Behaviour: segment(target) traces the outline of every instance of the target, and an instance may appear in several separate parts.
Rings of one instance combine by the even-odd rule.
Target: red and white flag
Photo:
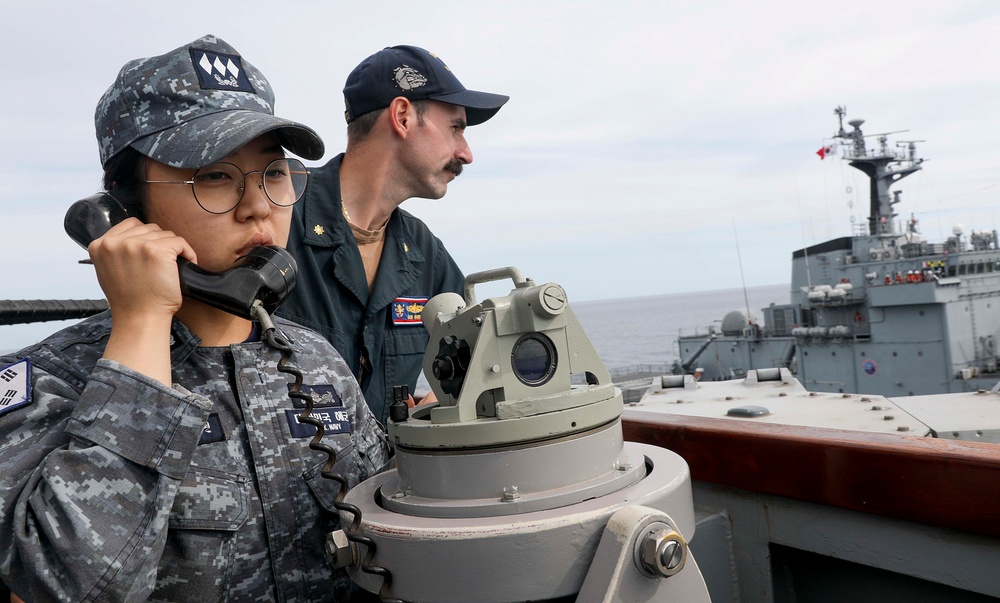
[[[828,155],[836,155],[836,147],[832,145],[828,145],[830,146],[825,146],[818,150],[816,153],[822,161]]]

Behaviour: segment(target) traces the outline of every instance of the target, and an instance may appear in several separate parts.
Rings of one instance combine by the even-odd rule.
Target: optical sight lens
[[[517,378],[526,385],[533,386],[540,386],[550,380],[556,370],[557,362],[555,346],[548,337],[540,333],[528,333],[521,336],[515,344],[512,350],[512,367]]]

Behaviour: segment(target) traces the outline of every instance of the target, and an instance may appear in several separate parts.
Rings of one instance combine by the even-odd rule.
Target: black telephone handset
[[[309,391],[301,391],[303,377],[300,371],[288,363],[294,351],[286,337],[278,332],[270,317],[295,286],[297,275],[296,263],[289,252],[280,246],[253,247],[229,269],[219,273],[209,272],[183,258],[177,258],[182,295],[244,318],[259,321],[262,329],[261,340],[283,353],[277,364],[277,371],[293,376],[296,380],[289,386],[289,397],[302,402],[303,408],[296,421],[313,426],[316,430],[308,447],[328,455],[320,475],[325,478],[334,480],[341,486],[332,504],[339,512],[357,515],[346,535],[350,542],[367,544],[370,550],[361,568],[367,572],[382,575],[384,579],[380,600],[385,600],[385,592],[392,581],[388,570],[372,565],[376,545],[370,540],[357,534],[361,522],[360,509],[343,501],[349,488],[347,478],[332,472],[338,457],[337,450],[321,441],[324,436],[324,423],[312,415],[315,402]],[[64,222],[64,228],[71,238],[86,249],[92,241],[103,235],[114,225],[129,217],[128,211],[110,193],[102,192],[78,201],[68,209]],[[335,533],[330,533],[326,539],[332,539]]]
[[[184,296],[241,317],[255,320],[259,317],[254,311],[255,302],[259,302],[267,314],[272,314],[296,285],[297,271],[294,259],[288,251],[278,245],[252,248],[234,263],[233,268],[217,273],[209,272],[183,258],[178,258],[181,291]],[[92,241],[104,234],[114,225],[130,216],[126,209],[109,193],[103,192],[85,198],[73,204],[65,215],[64,228],[70,237],[86,249]]]

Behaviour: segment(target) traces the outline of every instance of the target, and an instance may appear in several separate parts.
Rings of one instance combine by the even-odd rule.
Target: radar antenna
[[[908,130],[892,131],[865,135],[860,128],[866,121],[862,119],[852,119],[847,123],[854,129],[850,132],[844,132],[843,121],[846,115],[846,107],[838,106],[834,111],[838,118],[839,130],[837,137],[845,141],[847,149],[842,158],[850,161],[850,165],[868,175],[871,181],[870,198],[869,233],[874,236],[894,235],[895,225],[893,221],[897,214],[893,210],[893,205],[899,202],[900,193],[896,190],[892,196],[889,190],[892,184],[906,176],[921,169],[922,159],[917,156],[916,147],[917,140],[896,142],[894,146],[906,149],[901,152],[891,149],[889,143],[889,135],[907,132]],[[864,139],[873,137],[877,139],[877,147],[869,151]]]
[[[834,109],[834,113],[838,116],[839,126],[839,130],[835,137],[840,138],[847,138],[847,134],[843,127],[843,119],[846,114],[846,106],[839,106]]]

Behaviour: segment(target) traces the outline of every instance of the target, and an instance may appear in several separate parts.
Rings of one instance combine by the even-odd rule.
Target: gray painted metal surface
[[[638,402],[626,405],[635,411],[827,428],[911,436],[921,436],[1000,444],[1000,389],[935,395],[887,397],[868,394],[839,394],[809,391],[793,377],[787,368],[751,370],[744,378],[725,381],[695,382],[691,376],[669,375],[654,379],[646,393]],[[754,406],[764,407],[766,414],[751,416],[733,415],[731,409]]]
[[[542,600],[577,594],[591,566],[602,532],[612,514],[628,505],[642,505],[666,514],[688,542],[695,536],[695,520],[688,467],[679,456],[662,448],[627,442],[625,447],[637,451],[648,459],[649,474],[637,483],[607,495],[560,508],[505,516],[470,518],[431,518],[395,513],[377,504],[377,492],[395,471],[377,475],[351,490],[345,500],[362,509],[362,532],[377,544],[377,564],[389,570],[393,577],[393,596],[409,601],[452,603]],[[377,591],[381,580],[356,569],[350,569],[351,577],[366,590]],[[558,466],[538,469],[558,472]]]
[[[630,453],[625,449],[620,421],[616,421],[596,431],[526,447],[521,446],[502,449],[484,449],[453,454],[397,448],[397,474],[386,481],[381,490],[384,505],[395,512],[428,517],[474,517],[506,515],[562,507],[619,490],[636,482],[646,475],[645,458],[634,450]]]
[[[533,601],[577,595],[586,580],[587,592],[579,601],[638,601],[675,592],[685,600],[708,601],[707,590],[685,543],[694,536],[695,523],[688,465],[675,453],[649,445],[624,442],[621,421],[623,398],[566,302],[564,290],[554,283],[536,286],[512,267],[468,276],[465,300],[454,294],[439,295],[428,301],[422,318],[432,341],[423,364],[439,401],[399,414],[389,424],[389,437],[396,445],[397,468],[373,477],[348,492],[344,502],[361,510],[359,520],[347,535],[359,547],[353,559],[370,559],[348,568],[353,580],[372,593],[389,584],[392,598],[420,603]],[[475,303],[474,284],[509,276],[516,286],[508,296]],[[342,558],[351,558],[335,542],[330,547]],[[354,520],[352,511],[341,511],[344,525]],[[378,567],[390,580],[364,570]],[[573,384],[573,375],[583,376],[583,384]],[[643,531],[653,525],[660,527],[651,534]]]
[[[751,370],[744,379],[714,382],[700,382],[694,387],[663,387],[662,383],[677,376],[668,376],[655,380],[649,391],[639,402],[627,406],[636,411],[747,421],[895,434],[903,436],[932,436],[932,428],[892,399],[877,395],[839,394],[823,392],[810,392],[794,379],[788,369]],[[732,416],[729,411],[743,406],[759,406],[768,410],[767,414],[752,416]],[[760,380],[757,375],[764,373],[768,378]]]
[[[614,513],[608,521],[585,580],[576,599],[576,603],[633,603],[645,601],[681,601],[695,603],[712,603],[705,583],[683,537],[676,534],[676,526],[668,515],[640,506],[628,506]],[[670,560],[664,561],[663,550],[669,550]],[[664,544],[675,545],[672,549],[665,549]],[[657,540],[657,535],[664,535],[664,539]]]
[[[958,601],[981,600],[975,594],[1000,598],[1000,539],[919,524],[699,482],[694,482],[694,493],[699,515],[698,536],[691,544],[715,601],[789,601],[787,592],[775,592],[783,583],[772,564],[772,544],[886,572],[915,581],[926,581],[930,586],[941,585],[941,595],[918,600]],[[884,592],[895,583],[884,579],[868,585],[882,590],[881,595],[869,592],[864,600],[914,600],[900,597],[900,591]],[[848,587],[858,574],[845,572],[834,575],[835,583]],[[817,593],[800,593],[801,600],[826,600]],[[729,529],[719,529],[720,514],[728,519]],[[735,550],[733,557],[721,556],[717,551]],[[715,529],[702,529],[706,523],[715,524]],[[735,589],[739,596],[728,595]]]
[[[843,126],[844,109],[837,108],[841,129],[833,136],[844,160],[871,178],[868,227],[856,228],[854,234],[792,252],[791,303],[763,308],[764,325],[740,312],[727,314],[720,330],[678,337],[679,357],[685,359],[674,370],[689,373],[697,366],[704,369],[703,380],[724,380],[742,377],[750,369],[781,366],[789,367],[808,390],[906,396],[991,389],[1000,379],[1000,310],[1000,250],[996,230],[968,231],[957,227],[946,241],[932,244],[920,233],[916,217],[897,221],[900,192],[889,190],[898,180],[921,169],[924,160],[918,156],[915,142],[907,141],[891,147],[886,134],[866,135],[860,130],[864,120],[852,120],[849,133]]]
[[[1000,443],[1000,391],[995,389],[992,391],[980,390],[976,392],[919,396],[896,398],[892,401],[912,416],[917,417],[932,429],[934,436],[939,438],[994,443]]]

